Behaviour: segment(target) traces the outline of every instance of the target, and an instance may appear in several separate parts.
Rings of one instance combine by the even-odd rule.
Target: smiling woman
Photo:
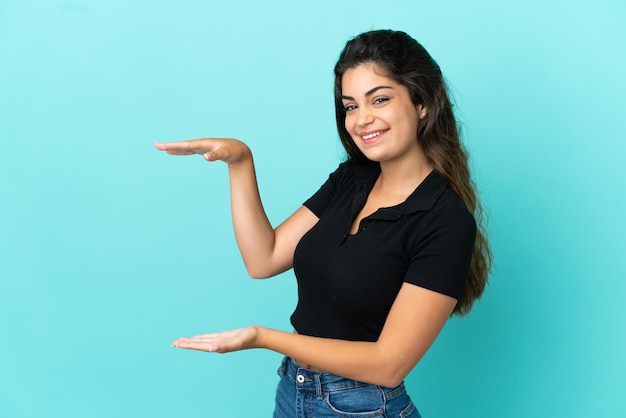
[[[372,63],[364,63],[346,71],[342,79],[342,102],[346,113],[345,126],[358,149],[371,161],[386,162],[393,159],[398,163],[400,159],[413,166],[416,158],[420,160],[420,165],[426,172],[419,176],[423,179],[433,168],[425,157],[420,147],[417,136],[418,121],[426,115],[426,110],[422,104],[413,105],[407,88],[382,74],[382,70]]]
[[[283,354],[274,417],[344,416],[375,417],[420,417],[404,388],[403,380],[425,354],[452,313],[466,314],[486,285],[491,256],[482,225],[480,208],[469,174],[467,158],[460,143],[451,106],[439,67],[420,44],[403,32],[384,30],[364,33],[348,42],[335,68],[335,99],[338,131],[349,157],[305,204],[275,229],[269,222],[260,200],[251,150],[240,140],[211,138],[155,145],[157,149],[176,155],[202,154],[207,161],[226,161],[230,177],[232,214],[236,240],[250,276],[258,278],[271,277],[293,267],[298,283],[298,304],[290,319],[295,332],[283,332],[258,326],[175,340],[175,347],[221,353],[252,348],[266,348]]]

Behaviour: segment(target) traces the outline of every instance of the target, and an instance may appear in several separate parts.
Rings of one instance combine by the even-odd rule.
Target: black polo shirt
[[[392,207],[382,208],[362,220],[358,232],[353,235],[347,234],[352,222],[363,207],[380,171],[379,163],[349,161],[342,164],[312,197],[303,204],[319,218],[318,223],[304,235],[295,250],[293,265],[298,284],[299,303],[291,317],[292,325],[300,334],[357,341],[377,341],[390,309],[402,284],[406,282],[457,298],[461,296],[467,278],[477,229],[474,218],[457,195],[452,191],[443,177],[433,170],[404,202]]]

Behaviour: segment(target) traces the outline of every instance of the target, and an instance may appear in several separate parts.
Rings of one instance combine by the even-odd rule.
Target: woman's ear
[[[428,112],[427,113],[427,108],[421,104],[417,106],[417,109],[419,117],[420,120],[425,118]]]

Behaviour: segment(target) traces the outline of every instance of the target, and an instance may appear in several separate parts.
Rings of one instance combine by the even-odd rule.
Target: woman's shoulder
[[[448,186],[447,186],[433,208],[432,215],[432,220],[434,224],[441,225],[445,225],[449,228],[466,231],[470,234],[474,234],[477,228],[475,218],[473,214],[467,207],[460,197]]]
[[[460,197],[452,188],[444,176],[434,170],[420,186],[421,195],[415,196],[420,198],[413,201],[414,207],[429,211],[431,222],[436,225],[441,222],[445,225],[454,225],[471,230],[475,228],[475,219],[472,213]]]

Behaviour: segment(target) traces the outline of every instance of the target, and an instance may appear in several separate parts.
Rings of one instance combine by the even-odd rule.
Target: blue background
[[[152,142],[222,135],[244,139],[255,152],[260,187],[269,217],[276,225],[318,188],[343,157],[334,125],[331,70],[343,45],[351,36],[377,27],[405,30],[425,45],[443,68],[455,96],[476,179],[490,216],[490,234],[497,266],[485,295],[468,318],[451,320],[436,343],[406,381],[409,391],[425,417],[551,417],[626,416],[626,343],[623,304],[626,253],[625,186],[626,7],[622,1],[368,1],[299,2],[290,1],[0,0],[0,417],[158,417],[181,416],[258,417],[271,415],[279,354],[258,350],[222,355],[180,351],[169,347],[173,338],[256,323],[285,330],[297,297],[292,272],[264,282],[247,279],[231,231],[226,167],[220,163],[208,164],[199,157],[171,158],[152,149]]]

